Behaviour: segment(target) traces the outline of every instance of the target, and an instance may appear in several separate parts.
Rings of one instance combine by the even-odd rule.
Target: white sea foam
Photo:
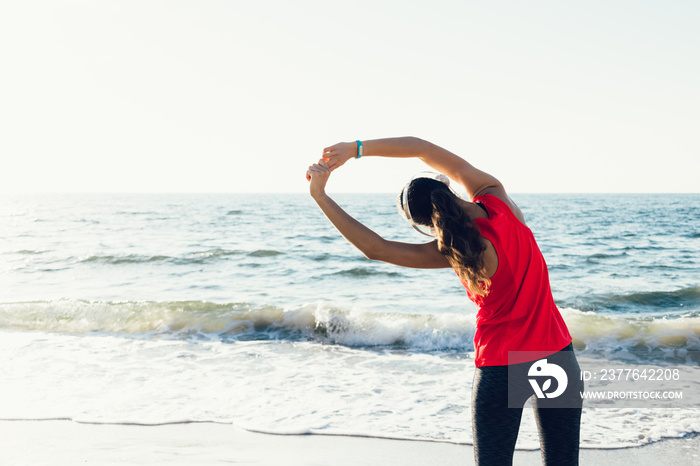
[[[700,317],[680,317],[672,318],[660,317],[603,315],[591,311],[585,312],[568,308],[560,310],[573,337],[575,348],[583,350],[633,350],[640,351],[646,349],[683,349],[696,351],[700,350]]]
[[[310,342],[272,341],[238,341],[234,342],[130,338],[103,334],[81,335],[1,330],[0,334],[1,374],[4,383],[0,387],[0,419],[32,419],[65,418],[78,422],[156,424],[190,421],[232,423],[251,430],[281,434],[302,433],[420,439],[471,444],[470,394],[473,369],[472,355],[421,353],[392,349],[374,351]],[[596,448],[632,446],[700,431],[700,414],[697,409],[648,409],[585,409],[582,425],[582,447]],[[537,449],[539,439],[530,408],[525,409],[517,448]]]
[[[97,302],[70,300],[57,300],[42,302],[0,303],[0,328],[31,330],[46,330],[69,333],[103,333],[140,335],[144,337],[190,338],[195,337],[225,341],[244,340],[274,340],[307,341],[356,347],[400,347],[420,351],[472,351],[476,317],[471,313],[442,313],[432,314],[380,313],[359,307],[345,308],[322,302],[287,308],[239,303],[221,304],[197,301],[155,302]],[[591,351],[662,349],[700,351],[700,317],[656,318],[606,315],[563,308],[562,313],[573,337],[575,349]]]

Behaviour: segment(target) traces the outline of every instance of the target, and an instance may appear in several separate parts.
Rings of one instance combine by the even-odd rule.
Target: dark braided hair
[[[443,182],[430,178],[416,178],[408,185],[407,200],[413,222],[418,224],[431,227],[438,241],[438,249],[446,258],[458,275],[469,287],[474,294],[483,296],[488,294],[490,280],[485,271],[483,253],[486,248],[481,235],[476,226],[460,205],[456,194]],[[403,210],[403,190],[399,195],[398,201]]]

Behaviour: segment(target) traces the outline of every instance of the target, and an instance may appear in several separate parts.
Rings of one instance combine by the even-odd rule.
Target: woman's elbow
[[[382,260],[380,252],[378,250],[372,249],[374,250],[363,250],[362,252],[364,255],[366,259],[373,261],[380,261]]]
[[[387,256],[387,251],[388,249],[385,240],[379,240],[365,245],[360,249],[366,258],[373,261],[385,261]]]

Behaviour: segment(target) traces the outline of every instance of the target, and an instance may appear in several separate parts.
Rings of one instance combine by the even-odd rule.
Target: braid
[[[433,209],[431,218],[434,230],[437,232],[438,246],[439,251],[447,258],[449,263],[474,294],[483,296],[487,294],[490,283],[490,279],[486,274],[484,267],[483,253],[486,247],[482,240],[482,236],[470,218],[458,203],[456,198],[449,190],[435,189],[430,196]]]

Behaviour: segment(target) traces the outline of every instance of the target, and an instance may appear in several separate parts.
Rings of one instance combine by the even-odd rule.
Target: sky
[[[0,192],[306,192],[305,172],[327,146],[337,142],[412,135],[434,142],[499,178],[510,192],[699,192],[700,144],[700,2],[690,0],[584,1],[360,0],[356,1],[66,0],[0,0]],[[331,175],[328,192],[398,192],[412,174],[427,168],[415,159],[392,160],[369,157],[350,161]]]

